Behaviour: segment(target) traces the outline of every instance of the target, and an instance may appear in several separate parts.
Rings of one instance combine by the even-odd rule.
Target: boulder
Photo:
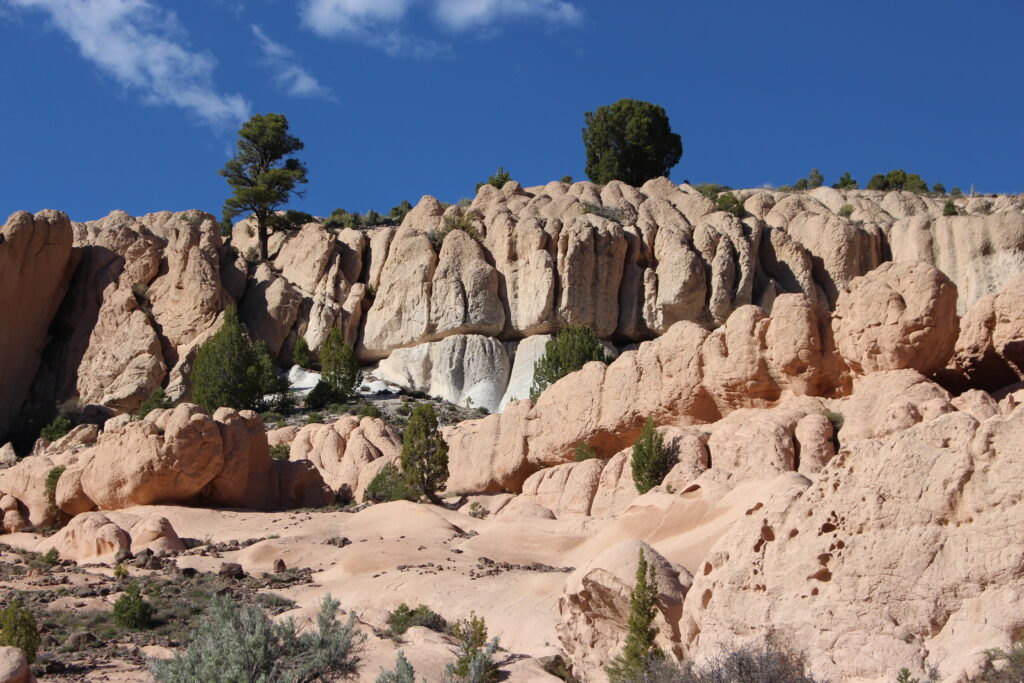
[[[952,354],[958,331],[956,312],[957,291],[955,285],[935,267],[923,262],[886,263],[865,276],[854,279],[847,290],[840,295],[832,321],[837,348],[854,373],[861,374],[890,370],[914,369],[928,376],[944,367]]]
[[[31,672],[25,655],[20,648],[9,646],[0,646],[0,683],[35,683],[36,679]]]
[[[653,626],[656,630],[655,643],[665,652],[679,657],[682,652],[678,623],[683,603],[693,579],[685,568],[669,561],[645,542],[631,538],[613,545],[568,577],[559,601],[560,620],[556,627],[563,649],[572,662],[574,671],[585,680],[606,681],[604,668],[621,650],[625,640],[630,612],[630,596],[635,585],[639,554],[643,552],[645,560],[654,567],[657,585],[656,607]]]
[[[40,362],[42,352],[48,341],[48,328],[61,303],[76,262],[72,257],[72,228],[66,214],[47,210],[33,215],[24,211],[13,213],[0,230],[0,310],[4,311],[3,333],[0,337],[0,386],[5,387],[0,402],[0,441],[4,440],[16,426],[15,420],[28,394]]]
[[[600,459],[594,458],[580,462],[568,463],[540,470],[525,480],[522,490],[523,501],[532,501],[550,510],[559,518],[567,516],[585,516],[591,514],[591,504],[598,486],[604,464]]]
[[[43,553],[50,548],[56,548],[61,558],[79,562],[94,561],[100,558],[111,558],[119,551],[129,550],[132,545],[132,539],[128,532],[113,521],[102,512],[85,512],[76,516],[62,529],[52,537],[39,542],[38,551]]]
[[[955,344],[954,366],[965,375],[971,387],[993,390],[1024,380],[1024,273],[1011,278],[1000,293],[982,297],[967,309],[960,322],[960,332]]]

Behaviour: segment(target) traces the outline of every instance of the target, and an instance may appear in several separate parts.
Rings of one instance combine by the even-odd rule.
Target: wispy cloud
[[[435,13],[438,19],[448,28],[458,31],[483,26],[489,26],[507,19],[537,19],[551,26],[579,24],[582,19],[582,11],[571,3],[558,0],[436,0]]]
[[[510,20],[536,20],[553,27],[579,24],[582,19],[582,12],[575,4],[562,0],[304,0],[299,10],[303,23],[314,32],[323,37],[341,37],[377,47],[393,56],[406,55],[420,57],[430,57],[449,52],[451,48],[444,43],[420,37],[402,29],[401,25],[414,6],[424,7],[442,28],[456,33],[473,28],[496,28],[503,22]]]
[[[47,13],[54,26],[74,42],[83,56],[128,89],[138,92],[147,103],[176,106],[191,112],[213,126],[234,125],[248,117],[251,106],[241,95],[221,93],[215,88],[213,78],[215,60],[209,54],[190,50],[176,15],[146,0],[6,0],[12,6],[42,10]]]
[[[264,55],[264,61],[274,72],[274,80],[281,89],[290,95],[300,97],[323,97],[329,99],[334,99],[329,89],[321,85],[317,79],[300,66],[293,52],[285,46],[272,40],[258,25],[252,24],[251,29],[257,40]]]

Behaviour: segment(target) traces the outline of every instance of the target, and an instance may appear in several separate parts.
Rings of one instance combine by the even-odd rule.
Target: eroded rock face
[[[393,351],[389,357],[380,363],[375,372],[380,379],[432,395],[462,406],[483,408],[489,412],[495,412],[500,406],[510,373],[510,362],[504,345],[495,338],[477,335],[460,335],[445,338],[441,341]]]
[[[839,297],[833,317],[833,329],[839,350],[850,367],[858,374],[910,368],[927,375],[942,369],[951,356],[958,332],[956,311],[957,291],[955,286],[941,271],[923,262],[887,263],[864,276],[853,280],[848,290]]]
[[[1007,642],[1016,622],[997,602],[1022,590],[1024,541],[1017,519],[1016,492],[1024,481],[1024,469],[1015,454],[1024,435],[1024,413],[1017,411],[1007,417],[995,416],[982,423],[963,411],[945,415],[881,439],[866,439],[847,445],[798,496],[777,498],[738,522],[711,550],[702,569],[697,572],[685,606],[682,630],[691,658],[762,637],[770,630],[802,646],[815,673],[833,678],[893,678],[900,666],[923,667],[925,657],[946,675],[955,675],[966,648],[960,639],[969,638],[971,643]],[[982,608],[987,618],[966,626]]]
[[[65,214],[54,211],[44,211],[34,215],[22,211],[11,215],[0,231],[0,308],[3,312],[3,330],[0,336],[0,383],[4,394],[0,401],[0,441],[5,440],[15,426],[14,421],[28,393],[40,362],[41,355],[48,340],[47,331],[53,317],[61,303],[73,268],[71,223]]]
[[[350,416],[342,416],[333,425],[317,424],[307,425],[296,433],[290,445],[290,459],[293,464],[310,463],[322,476],[325,483],[336,493],[357,501],[362,501],[367,486],[385,464],[397,464],[402,449],[402,439],[398,431],[378,418],[366,418],[360,419]]]
[[[171,504],[196,504],[268,510],[321,506],[334,500],[334,493],[326,487],[318,471],[307,463],[272,461],[262,422],[256,413],[221,408],[211,417],[197,406],[185,403],[172,409],[152,411],[144,420],[128,422],[101,433],[97,439],[92,426],[81,426],[64,439],[77,435],[77,441],[58,442],[42,452],[21,460],[16,466],[0,471],[0,491],[9,495],[16,513],[9,521],[13,524],[21,516],[28,525],[44,526],[57,520],[59,513],[72,517],[98,510],[109,511],[140,505]],[[52,501],[46,491],[46,478],[54,467],[63,467]]]
[[[655,643],[665,651],[679,656],[682,651],[677,624],[682,605],[693,580],[687,569],[669,561],[644,542],[635,539],[623,541],[605,550],[584,567],[578,569],[569,576],[559,603],[560,622],[557,628],[562,647],[573,663],[574,670],[586,680],[600,681],[607,680],[603,667],[622,650],[630,611],[630,595],[635,585],[639,553],[643,552],[646,561],[655,567],[658,590],[654,626],[657,630]]]
[[[1008,281],[1000,293],[982,297],[968,308],[961,320],[960,333],[955,345],[954,365],[965,377],[970,386],[990,390],[995,390],[1024,379],[1024,274],[1020,274]]]

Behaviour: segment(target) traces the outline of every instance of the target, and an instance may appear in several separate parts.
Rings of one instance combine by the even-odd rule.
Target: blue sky
[[[933,181],[991,192],[1024,192],[1024,55],[1019,38],[1024,12],[1022,0],[832,2],[739,0],[733,2],[553,0],[0,0],[0,49],[3,135],[0,139],[0,214],[54,207],[86,221],[120,208],[132,213],[199,208],[219,215],[228,187],[216,173],[229,156],[239,124],[249,113],[283,112],[307,147],[300,155],[310,169],[306,196],[290,206],[324,216],[335,208],[384,211],[403,199],[431,194],[450,202],[473,194],[474,185],[502,165],[526,186],[566,176],[585,178],[581,133],[584,112],[627,96],[664,105],[684,145],[684,155],[671,177],[743,187],[790,183],[818,166],[830,183],[847,170],[864,184],[872,173],[899,167]]]

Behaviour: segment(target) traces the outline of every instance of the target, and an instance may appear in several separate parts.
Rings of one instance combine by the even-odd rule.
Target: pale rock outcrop
[[[620,542],[601,553],[585,566],[569,575],[559,602],[560,621],[557,626],[558,637],[577,674],[589,681],[607,681],[604,667],[622,650],[630,611],[630,595],[635,583],[640,551],[655,570],[658,591],[653,625],[656,630],[655,643],[665,652],[678,656],[683,652],[678,625],[683,603],[694,579],[685,568],[668,560],[643,541],[633,539]]]
[[[115,513],[86,512],[76,516],[54,536],[39,542],[37,549],[40,553],[54,547],[59,553],[61,558],[79,562],[105,560],[109,561],[119,551],[139,552],[143,550],[174,552],[184,550],[185,546],[168,520],[157,515],[145,515],[141,517]]]
[[[509,379],[510,363],[504,345],[492,337],[477,335],[455,335],[439,341],[393,351],[390,356],[379,364],[375,373],[379,378],[406,388],[427,393],[459,405],[483,408],[490,412],[498,410]]]
[[[292,462],[309,461],[322,475],[325,483],[334,491],[361,501],[366,488],[383,465],[396,462],[401,453],[402,441],[400,435],[394,428],[377,418],[358,419],[351,416],[342,416],[333,425],[313,424],[302,427],[291,442],[289,458]],[[379,459],[383,462],[374,466]]]
[[[17,455],[12,444],[8,443],[0,447],[0,469],[12,466],[17,463],[18,460]]]
[[[78,369],[77,391],[84,400],[120,410],[134,410],[159,387],[168,370],[164,361],[160,340],[148,316],[140,307],[137,296],[129,289],[111,284],[101,304],[97,321]]]
[[[833,402],[832,410],[842,417],[842,425],[838,432],[839,441],[842,446],[859,440],[882,437],[911,427],[924,419],[924,414],[933,417],[955,410],[949,399],[949,393],[914,370],[902,370],[874,373],[854,380],[852,392],[841,400]]]
[[[37,679],[31,672],[25,655],[20,648],[11,646],[1,646],[0,651],[0,683],[35,683]]]
[[[984,296],[998,293],[1012,278],[1024,270],[1024,214],[1017,210],[985,216],[976,215],[931,218],[917,214],[894,223],[888,236],[894,262],[921,260],[933,264],[955,283],[959,293],[957,313],[962,313]]]
[[[599,459],[593,458],[585,461],[565,464],[543,469],[527,478],[523,485],[521,498],[526,502],[534,502],[550,510],[559,518],[566,516],[585,516],[591,514],[591,505],[600,480],[604,463]]]
[[[41,542],[39,548],[55,548],[63,559],[69,559],[78,563],[103,557],[111,557],[119,551],[130,551],[132,540],[127,531],[119,526],[103,513],[97,512],[85,512],[76,516],[62,529],[52,537]]]
[[[958,638],[976,629],[971,642],[1005,643],[1017,635],[1017,620],[1000,618],[972,620],[984,605],[1003,615],[1006,596],[1024,591],[1024,530],[1019,522],[1017,493],[1024,484],[1024,466],[1015,455],[1024,432],[1024,413],[1017,411],[1007,417],[994,417],[981,424],[966,412],[953,412],[882,439],[844,440],[844,449],[798,494],[776,498],[740,520],[715,544],[695,578],[685,603],[682,630],[688,657],[699,660],[720,650],[764,637],[769,629],[788,642],[800,643],[814,674],[833,679],[892,679],[903,665],[920,670],[926,661],[954,680],[964,660]]]
[[[462,230],[452,230],[447,234],[439,251],[437,266],[432,276],[430,302],[430,335],[435,338],[443,336],[469,334],[496,336],[505,328],[504,308],[498,294],[499,284],[499,275],[496,269],[487,263],[484,251],[475,239]]]
[[[118,509],[135,505],[181,502],[196,498],[221,470],[224,464],[223,441],[216,422],[196,405],[182,404],[168,412],[163,429],[149,419],[127,424],[121,431],[101,435],[95,447],[89,451],[82,475],[82,489],[100,510]]]
[[[995,415],[999,414],[999,406],[990,393],[981,390],[973,389],[967,391],[951,400],[952,405],[958,410],[965,412],[971,415],[980,422],[982,422]]]
[[[219,431],[223,461],[218,473],[202,489],[203,498],[211,505],[257,509],[277,506],[270,476],[272,461],[262,419],[252,411],[238,411],[228,408],[219,408],[212,417]]]
[[[855,277],[864,275],[873,270],[882,262],[882,231],[875,226],[856,225],[849,220],[830,213],[820,214],[807,212],[797,216],[786,225],[787,233],[807,249],[813,259],[815,280],[822,287],[829,303],[834,306],[839,295]],[[773,225],[770,215],[766,220]]]
[[[909,263],[886,263],[865,276],[855,279],[839,298],[832,322],[837,347],[848,365],[857,374],[912,368],[924,374],[931,374],[943,368],[951,356],[958,332],[956,312],[957,288],[949,279],[935,267],[922,262]]]
[[[433,275],[437,265],[437,256],[425,233],[404,226],[397,233],[391,243],[387,259],[382,268],[373,306],[366,314],[362,340],[358,350],[362,360],[371,361],[385,357],[394,349],[415,344],[428,338],[430,318],[430,295]],[[407,225],[416,209],[404,219]]]
[[[601,472],[590,510],[590,515],[597,516],[614,515],[624,511],[638,495],[632,474],[632,448],[628,448],[617,453],[606,463]]]
[[[46,210],[34,215],[23,211],[12,214],[0,230],[0,308],[3,312],[3,332],[0,336],[0,386],[4,387],[0,400],[0,442],[15,428],[15,420],[28,394],[40,362],[40,358],[48,339],[48,329],[65,293],[75,264],[72,258],[72,231],[70,222],[64,213]]]
[[[265,343],[271,358],[278,358],[281,354],[284,343],[300,312],[303,298],[295,286],[282,276],[274,272],[267,263],[260,263],[251,278],[239,307],[239,316],[251,334]]]
[[[809,475],[818,473],[835,455],[834,436],[834,427],[828,417],[822,413],[808,413],[797,421],[793,434],[799,465],[797,469],[800,473]]]
[[[551,335],[533,335],[515,343],[512,360],[512,365],[507,385],[496,412],[502,412],[511,401],[528,399],[533,385],[534,371],[535,364],[545,355],[547,343],[555,338]]]
[[[995,390],[1024,379],[1024,272],[1010,279],[1000,293],[982,297],[967,309],[960,322],[960,332],[955,345],[954,366],[965,375],[970,386],[991,390]]]

